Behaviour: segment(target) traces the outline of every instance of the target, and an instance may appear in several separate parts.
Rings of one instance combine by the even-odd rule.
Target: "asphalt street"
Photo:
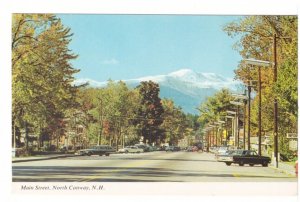
[[[241,166],[236,165],[226,166],[225,163],[218,162],[214,159],[214,155],[210,153],[184,152],[166,152],[161,151],[157,152],[134,154],[113,154],[109,156],[77,156],[65,158],[39,161],[21,162],[12,164],[12,182],[297,182],[297,178],[293,176],[283,173],[273,168],[257,165],[251,168],[249,165]]]

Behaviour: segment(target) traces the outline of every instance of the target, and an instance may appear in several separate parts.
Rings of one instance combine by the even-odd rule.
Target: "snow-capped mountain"
[[[188,69],[181,69],[181,70],[165,75],[149,76],[135,79],[123,80],[131,87],[135,87],[140,84],[141,81],[147,81],[152,80],[160,85],[160,96],[163,98],[169,98],[173,99],[176,105],[181,106],[184,111],[190,113],[197,113],[196,108],[209,96],[213,95],[214,93],[222,88],[228,88],[234,91],[239,83],[229,78],[225,78],[220,75],[213,73],[197,73],[192,70]],[[81,84],[89,81],[89,85],[95,87],[104,87],[107,82],[99,82],[89,79],[79,79],[75,81],[75,85]]]

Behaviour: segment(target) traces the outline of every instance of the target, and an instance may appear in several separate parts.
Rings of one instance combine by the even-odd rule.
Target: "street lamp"
[[[261,120],[261,67],[270,67],[272,63],[267,61],[258,60],[252,59],[244,59],[245,63],[249,65],[258,66],[258,85],[258,93],[259,99],[258,116],[258,141],[259,145],[258,146],[258,154],[261,155]],[[277,160],[277,157],[276,158]]]
[[[230,101],[230,105],[231,104],[239,106],[243,106],[245,104],[243,103],[234,101]]]
[[[243,106],[245,104],[243,103],[234,101],[230,101],[230,103],[237,106],[236,114],[237,120],[236,126],[237,130],[237,137],[236,139],[235,137],[235,142],[237,138],[237,147],[239,148],[239,140],[240,142],[239,133],[239,106]],[[245,135],[244,136],[245,138]],[[245,142],[245,139],[244,140]]]
[[[227,137],[227,129],[226,122],[221,120],[216,121],[218,122],[218,123],[221,127],[221,145],[224,145],[223,136],[223,123],[225,125],[225,129],[226,133],[225,131],[225,137]],[[224,146],[227,146],[227,143],[225,139],[225,143],[226,145]]]
[[[246,95],[242,94],[231,94],[234,98],[238,99],[247,100],[248,98]]]
[[[256,66],[270,67],[273,63],[269,62],[270,61],[265,61],[253,59],[252,58],[250,59],[244,59],[245,63],[248,64]]]
[[[209,152],[210,142],[210,134],[209,133],[211,128],[212,130],[212,127],[208,126],[210,127],[207,127],[204,129],[207,133],[207,142],[206,140],[207,144],[207,152]]]
[[[244,94],[232,94],[232,96],[236,99],[243,100],[244,109],[243,120],[243,147],[245,150],[246,146],[246,133],[245,135],[246,131],[245,125],[246,121],[246,106],[248,98],[246,95],[246,89]],[[240,102],[231,102],[231,104],[240,105]]]
[[[208,126],[212,127],[213,131],[213,141],[216,146],[218,146],[218,136],[217,138],[218,134],[218,123],[216,122],[214,122]]]
[[[226,111],[226,113],[236,115],[236,112],[232,111]]]
[[[238,108],[236,112],[234,111],[225,111],[229,114],[235,115],[234,116],[234,118],[232,120],[232,127],[234,130],[233,132],[234,136],[234,145],[238,147],[238,144],[239,146],[237,139],[239,138],[237,138],[239,134],[238,127]],[[235,118],[237,121],[237,123],[235,123]]]
[[[235,116],[226,115],[225,117],[227,121],[227,118],[232,119],[231,130],[232,134],[235,134],[234,125],[234,120]],[[227,136],[226,138],[228,138]],[[234,111],[234,113],[235,113],[235,112]]]

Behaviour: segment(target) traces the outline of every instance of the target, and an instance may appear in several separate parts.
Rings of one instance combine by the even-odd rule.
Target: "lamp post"
[[[237,106],[236,113],[237,120],[236,122],[237,126],[236,124],[237,132],[237,136],[236,141],[237,139],[237,148],[239,148],[239,106],[243,106],[245,104],[238,102],[234,101],[230,101],[230,103]]]
[[[258,66],[258,95],[259,99],[258,114],[258,144],[259,142],[258,149],[258,154],[261,155],[261,121],[261,67],[268,67],[272,64],[270,62],[266,61],[251,59],[245,59],[245,63],[248,64],[255,66]]]
[[[278,168],[278,105],[276,96],[275,95],[274,102],[274,148],[275,146],[274,153],[276,161],[276,168]],[[276,42],[277,37],[275,33],[274,35],[273,42],[273,48],[274,66],[274,83],[278,82],[277,81],[277,40]]]
[[[206,140],[207,144],[207,152],[209,152],[210,142],[210,131],[211,127],[207,127],[205,130],[207,133],[206,139],[208,140]]]
[[[225,121],[223,121],[219,120],[218,123],[220,126],[221,124],[221,145],[225,144],[223,142],[223,129],[222,125],[225,124]],[[227,146],[227,145],[228,144],[224,145]],[[227,133],[227,131],[225,132]],[[225,135],[227,136],[227,134]]]
[[[243,124],[243,149],[246,149],[246,117],[247,103],[247,99],[245,99],[244,102],[244,109]],[[246,95],[246,91],[245,89],[245,93]]]
[[[212,141],[215,147],[217,145],[216,138],[215,127],[217,127],[213,124],[210,124],[212,125],[209,125],[212,129],[213,134],[212,132],[213,141]]]
[[[243,106],[244,106],[243,119],[243,149],[247,148],[246,147],[246,131],[245,127],[246,119],[246,106],[248,98],[246,95],[246,89],[244,94],[232,94],[232,95],[235,99],[236,101],[236,99],[241,100],[243,100],[243,103],[239,102],[231,101],[230,103],[234,105]]]
[[[232,119],[232,133],[234,134],[233,130],[234,131],[233,123],[234,117],[235,116],[231,116],[228,115],[224,117],[227,119],[227,118]],[[227,136],[226,138],[228,138]]]
[[[227,114],[231,115],[235,115],[234,116],[232,120],[233,126],[231,127],[235,130],[233,132],[234,138],[234,146],[238,146],[237,141],[238,131],[238,127],[237,122],[238,116],[237,118],[238,113],[235,111],[227,111],[226,110]]]

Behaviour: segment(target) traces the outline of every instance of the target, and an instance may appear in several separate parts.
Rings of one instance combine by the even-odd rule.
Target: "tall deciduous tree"
[[[75,105],[75,97],[77,88],[72,85],[74,79],[73,74],[79,72],[71,66],[70,61],[78,57],[69,50],[68,46],[71,40],[70,29],[64,27],[60,20],[53,15],[49,14],[13,14],[12,30],[12,96],[13,100],[12,105],[13,124],[14,128],[19,127],[24,127],[30,125],[37,134],[43,129],[47,127],[50,134],[54,134],[60,125],[59,123],[63,117],[64,110]]]
[[[185,115],[181,109],[181,108],[175,106],[174,102],[172,100],[168,99],[163,99],[162,101],[163,109],[164,107],[163,120],[164,120],[162,124],[161,123],[161,127],[166,135],[165,136],[166,141],[171,145],[177,145],[179,140],[183,138],[188,127],[187,120]]]
[[[158,84],[153,82],[154,81],[147,81],[149,82],[143,81],[145,82],[141,82],[140,86],[138,87],[140,96],[141,96],[141,100],[139,108],[138,115],[140,118],[138,122],[140,126],[141,130],[141,133],[144,138],[145,143],[147,141],[150,143],[154,143],[160,138],[161,132],[159,127],[163,121],[162,116],[164,111],[159,94],[160,89]]]

